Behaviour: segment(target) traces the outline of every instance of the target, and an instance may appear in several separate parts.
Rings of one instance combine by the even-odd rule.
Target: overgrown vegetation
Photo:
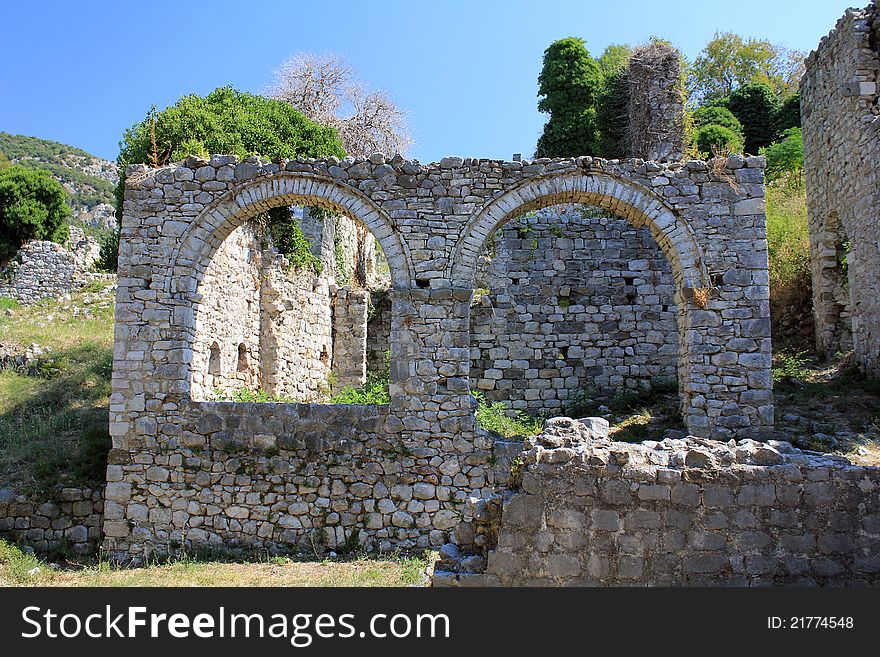
[[[43,239],[63,243],[68,239],[68,219],[71,213],[66,201],[67,194],[64,189],[48,172],[14,165],[0,171],[0,263],[11,257],[24,242],[35,239]]]
[[[17,345],[22,350],[31,343],[37,343],[46,351],[25,370],[0,369],[0,481],[3,486],[39,497],[51,497],[56,485],[98,485],[104,481],[107,453],[110,447],[108,428],[108,410],[112,361],[113,311],[110,299],[99,300],[94,293],[80,293],[70,302],[44,301],[33,305],[13,307],[12,315],[0,314],[0,333],[6,346]]]
[[[126,165],[137,163],[145,163],[155,167],[182,160],[188,155],[207,156],[213,153],[231,154],[243,159],[254,154],[273,160],[287,158],[344,156],[345,152],[335,129],[317,124],[304,116],[287,103],[236,90],[231,87],[221,87],[205,96],[193,94],[182,97],[173,105],[161,111],[152,108],[143,121],[125,131],[118,160],[121,178],[116,189],[117,218],[121,217]],[[295,219],[286,208],[278,208],[269,212],[269,222],[276,248],[287,256],[293,266],[315,268],[316,261]]]
[[[473,391],[473,395],[477,401],[476,421],[478,426],[483,429],[494,432],[506,438],[531,436],[540,433],[543,423],[543,417],[533,417],[522,411],[511,412],[507,405],[502,401],[489,402],[481,391]]]
[[[366,381],[361,387],[345,387],[330,398],[329,403],[336,404],[388,404],[390,400],[389,393],[389,382],[390,376],[388,368],[379,371],[367,372]]]

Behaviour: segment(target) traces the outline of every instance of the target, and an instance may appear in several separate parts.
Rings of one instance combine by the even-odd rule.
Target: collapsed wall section
[[[570,586],[657,586],[878,585],[880,576],[880,468],[853,466],[844,458],[802,452],[783,442],[758,443],[748,440],[727,443],[692,439],[630,444],[607,440],[607,423],[598,418],[580,421],[559,417],[549,421],[524,457],[521,484],[486,504],[477,518],[478,532],[471,528],[458,534],[483,538],[471,545],[443,547],[433,585]]]

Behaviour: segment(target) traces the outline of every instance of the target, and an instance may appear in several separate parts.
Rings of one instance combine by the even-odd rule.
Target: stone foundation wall
[[[38,551],[63,550],[68,549],[77,554],[90,554],[96,551],[103,537],[102,531],[104,508],[103,488],[96,489],[64,488],[60,490],[56,501],[36,502],[7,490],[0,491],[0,537],[18,544],[29,545]]]
[[[509,401],[512,408],[556,414],[572,392],[584,388],[607,394],[621,388],[647,387],[653,379],[675,379],[678,347],[677,308],[674,299],[674,280],[668,263],[647,228],[636,228],[625,220],[585,207],[559,206],[513,220],[496,233],[485,269],[478,276],[476,286],[487,290],[472,310],[471,383],[491,400]]]
[[[814,310],[817,348],[827,354],[854,349],[856,363],[871,375],[880,375],[880,296],[877,292],[877,281],[880,276],[880,224],[877,219],[880,202],[880,105],[880,9],[875,2],[862,10],[850,9],[806,61],[806,72],[800,84]]]
[[[657,585],[880,585],[880,468],[855,466],[842,458],[802,452],[785,443],[722,442],[690,439],[632,445],[607,440],[607,423],[595,417],[585,423],[565,418],[550,420],[525,456],[520,486],[499,496],[497,504],[484,504],[476,523],[483,532],[470,529],[463,534],[483,538],[483,546],[444,547],[434,585],[572,586]]]

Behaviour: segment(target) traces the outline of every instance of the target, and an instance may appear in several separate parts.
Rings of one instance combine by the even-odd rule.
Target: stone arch
[[[609,210],[637,227],[648,227],[670,265],[675,283],[675,301],[678,308],[678,376],[682,415],[690,431],[698,436],[703,433],[698,416],[705,414],[702,410],[694,408],[694,401],[703,385],[701,373],[692,367],[702,356],[693,353],[689,328],[694,325],[694,304],[689,301],[695,288],[709,289],[712,285],[702,252],[690,227],[657,195],[638,184],[603,173],[589,173],[577,174],[568,172],[554,176],[544,176],[527,180],[506,190],[482,207],[466,225],[454,250],[447,274],[454,287],[467,289],[473,287],[482,248],[493,232],[509,220],[526,212],[564,203],[585,203]]]
[[[278,172],[238,185],[221,196],[199,213],[182,234],[171,259],[170,276],[165,285],[167,291],[173,296],[183,296],[195,293],[202,275],[214,254],[230,233],[256,214],[284,205],[313,205],[349,215],[363,223],[374,235],[381,247],[389,264],[392,284],[397,290],[413,287],[408,248],[395,231],[391,219],[371,200],[359,191],[320,176],[306,173]]]
[[[660,197],[640,185],[605,174],[596,173],[582,174],[567,173],[557,176],[547,176],[530,179],[508,189],[488,203],[467,223],[453,252],[448,275],[455,287],[472,287],[482,247],[493,232],[509,220],[525,212],[564,203],[581,203],[593,205],[611,211],[638,227],[647,226],[670,264],[679,294],[686,288],[710,287],[710,279],[701,251],[691,229]]]

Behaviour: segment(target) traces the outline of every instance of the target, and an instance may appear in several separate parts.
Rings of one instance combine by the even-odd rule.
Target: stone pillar
[[[366,290],[356,290],[346,287],[339,290],[335,297],[333,321],[333,344],[332,369],[337,387],[360,386],[366,381],[367,317],[369,294]]]
[[[632,156],[647,160],[666,161],[677,161],[683,158],[685,147],[684,119],[685,115],[683,84],[681,78],[681,56],[677,49],[667,44],[654,43],[638,47],[632,54],[629,64],[629,113],[628,119]]]

